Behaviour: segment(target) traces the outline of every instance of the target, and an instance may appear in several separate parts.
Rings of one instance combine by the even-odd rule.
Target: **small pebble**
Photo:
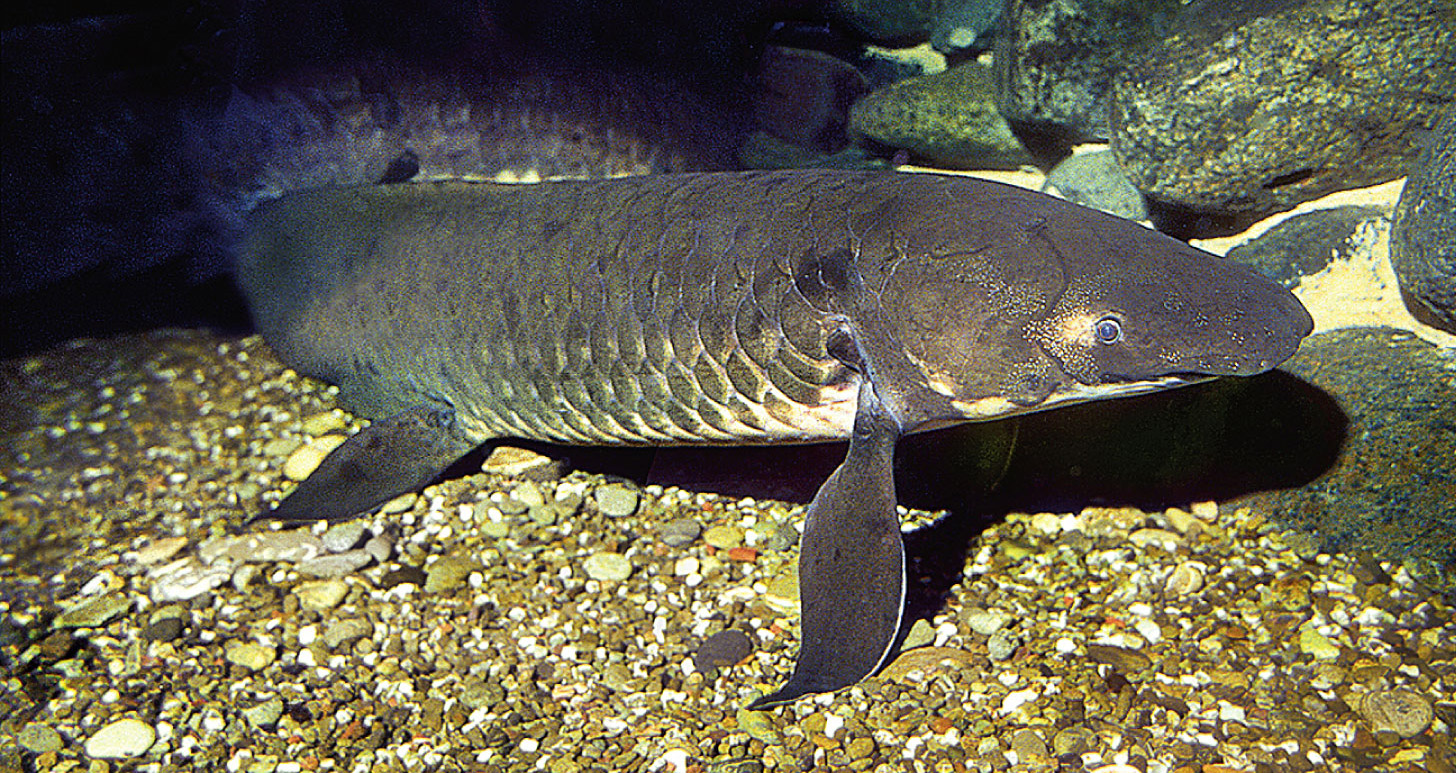
[[[906,650],[924,646],[932,643],[935,639],[935,630],[925,619],[916,619],[901,646],[902,650]]]
[[[1056,756],[1071,755],[1080,755],[1092,749],[1097,737],[1096,733],[1085,727],[1076,725],[1059,730],[1052,740],[1052,751]]]
[[[569,518],[577,512],[585,500],[582,494],[575,491],[558,489],[555,499],[549,505],[554,508],[559,516],[563,518]]]
[[[135,757],[144,753],[152,746],[156,739],[156,733],[152,726],[134,718],[127,718],[112,722],[99,730],[86,741],[84,747],[87,755],[96,759],[117,759]]]
[[[852,739],[847,745],[846,750],[851,760],[856,760],[868,758],[873,754],[876,748],[875,742],[872,738],[865,736],[859,736]]]
[[[344,581],[336,578],[329,579],[301,582],[293,592],[298,598],[301,607],[307,610],[321,612],[330,610],[338,606],[348,593],[349,587]]]
[[[636,488],[623,483],[614,483],[596,487],[593,495],[602,514],[608,517],[622,517],[629,516],[636,512],[640,501],[640,494]]]
[[[1312,656],[1316,660],[1333,660],[1339,657],[1340,649],[1338,645],[1312,627],[1306,626],[1300,630],[1298,641],[1301,651]]]
[[[1203,522],[1190,512],[1177,508],[1168,508],[1163,515],[1173,530],[1180,534],[1188,534],[1192,531],[1203,529]]]
[[[23,748],[35,754],[43,754],[59,750],[63,745],[63,740],[57,731],[47,725],[36,723],[28,723],[16,735],[16,742]]]
[[[1202,565],[1196,562],[1181,562],[1169,574],[1165,582],[1164,589],[1166,594],[1172,596],[1182,596],[1196,592],[1203,586],[1204,578]]]
[[[1125,675],[1132,675],[1137,674],[1149,668],[1153,662],[1147,655],[1128,648],[1101,644],[1088,644],[1086,648],[1089,659],[1099,663],[1110,665]]]
[[[403,513],[412,509],[419,497],[418,493],[414,492],[409,492],[397,496],[381,505],[379,511],[381,514],[392,515]]]
[[[1432,704],[1427,698],[1411,689],[1398,688],[1386,690],[1379,690],[1364,694],[1358,704],[1358,713],[1368,721],[1374,733],[1392,732],[1403,738],[1412,738],[1424,732],[1432,723],[1434,716]]]
[[[150,573],[153,583],[148,596],[156,603],[191,600],[225,584],[232,577],[232,569],[229,565],[204,566],[191,556],[153,569]]]
[[[750,737],[766,745],[782,744],[782,739],[772,720],[773,712],[751,711],[744,709],[739,709],[736,714],[737,726]]]
[[[666,544],[672,547],[681,547],[692,543],[701,534],[701,525],[696,521],[689,518],[678,518],[663,524],[659,530],[659,538]]]
[[[127,612],[131,605],[130,599],[122,593],[110,593],[93,599],[88,599],[66,610],[57,616],[53,624],[57,628],[88,628],[99,627]]]
[[[393,553],[393,542],[391,538],[382,534],[370,538],[365,544],[363,549],[372,556],[376,563],[382,563],[389,559]]]
[[[982,636],[990,636],[1003,628],[1011,617],[1005,613],[980,609],[973,609],[965,618],[967,625],[976,633]]]
[[[347,551],[359,546],[364,537],[366,527],[361,520],[351,520],[330,526],[321,537],[321,542],[326,550],[336,553]]]
[[[506,501],[515,501],[524,507],[516,512],[525,512],[524,508],[546,504],[545,498],[539,486],[529,481],[524,481],[512,491],[511,495]]]
[[[1139,547],[1158,546],[1170,552],[1175,550],[1182,542],[1182,537],[1174,532],[1156,528],[1143,528],[1132,532],[1128,537],[1130,542]]]
[[[1049,750],[1045,742],[1037,732],[1029,728],[1023,728],[1012,735],[1010,742],[1011,747],[1018,755],[1022,764],[1027,764],[1031,758],[1049,757]]]
[[[1014,653],[1018,645],[1015,637],[1010,634],[1004,629],[994,632],[987,641],[988,655],[992,661],[1001,661],[1010,658]]]
[[[268,699],[242,710],[243,715],[250,725],[261,728],[275,725],[281,717],[284,707],[283,700],[277,696],[273,696]]]
[[[497,446],[482,464],[482,471],[487,473],[539,481],[555,480],[561,477],[562,469],[558,462],[550,458],[532,451],[508,446]]]
[[[799,533],[792,523],[783,522],[776,525],[763,544],[764,551],[780,551],[789,549],[798,544],[799,538]]]
[[[1205,501],[1192,504],[1191,509],[1192,514],[1205,521],[1212,522],[1218,518],[1219,511],[1217,502],[1213,501]]]
[[[714,547],[722,550],[726,550],[742,546],[744,533],[742,529],[738,527],[725,525],[717,525],[706,530],[702,535],[705,542]]]
[[[730,667],[750,656],[754,650],[753,643],[749,636],[739,629],[726,629],[707,638],[698,647],[693,656],[694,667],[700,672],[710,675],[716,674],[718,669]]]
[[[158,539],[137,550],[132,557],[138,563],[146,565],[155,565],[172,559],[188,542],[187,538],[178,536]]]
[[[543,527],[553,525],[559,521],[560,513],[558,509],[551,505],[542,504],[529,507],[528,511],[528,516],[531,521],[536,524]]]
[[[776,575],[768,582],[764,600],[771,606],[784,611],[797,611],[799,606],[799,597],[798,578],[796,566],[792,565]]]
[[[183,621],[180,617],[173,615],[155,619],[151,621],[143,632],[143,637],[148,640],[161,642],[172,641],[180,637],[185,627]]]
[[[305,434],[313,436],[325,435],[334,432],[344,431],[347,423],[342,412],[338,410],[329,410],[301,419],[301,429]]]
[[[260,671],[266,668],[276,660],[277,653],[274,647],[253,641],[230,641],[225,648],[225,656],[228,661],[250,671]]]
[[[624,556],[618,553],[604,551],[595,553],[588,557],[583,564],[583,568],[589,578],[601,581],[618,581],[625,580],[631,575],[632,569],[630,561]]]
[[[441,557],[425,569],[426,578],[423,589],[429,593],[443,593],[463,586],[470,573],[481,570],[483,566],[479,561],[459,556],[448,555]]]
[[[345,645],[363,638],[367,638],[373,634],[373,625],[368,619],[358,618],[331,621],[326,624],[322,636],[322,642],[331,650],[338,650]]]

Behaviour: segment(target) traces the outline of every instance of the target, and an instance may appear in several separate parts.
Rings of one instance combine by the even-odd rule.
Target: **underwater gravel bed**
[[[482,471],[386,504],[383,513],[330,528],[237,530],[241,518],[286,489],[292,465],[359,426],[334,408],[333,391],[283,369],[258,338],[222,339],[205,333],[162,332],[100,342],[77,342],[44,355],[0,364],[0,658],[0,768],[24,770],[449,771],[753,771],[821,768],[865,771],[1082,770],[1118,773],[1319,770],[1449,771],[1456,702],[1456,624],[1450,604],[1399,570],[1370,558],[1321,555],[1253,510],[1206,502],[1160,512],[1095,508],[1068,514],[1012,514],[974,537],[944,606],[913,629],[899,659],[863,685],[765,713],[740,708],[787,677],[798,642],[794,565],[801,506],[630,484],[578,473],[535,481]],[[935,514],[906,513],[908,528],[923,528]]]

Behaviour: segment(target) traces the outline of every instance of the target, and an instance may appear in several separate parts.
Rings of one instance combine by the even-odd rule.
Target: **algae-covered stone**
[[[84,601],[58,615],[54,624],[56,628],[66,628],[97,627],[105,624],[125,613],[130,607],[131,601],[125,594],[111,593]]]
[[[990,168],[1015,169],[1032,159],[995,107],[991,72],[988,66],[972,61],[939,73],[908,79],[877,90],[859,101],[851,111],[851,126],[855,132],[889,148],[903,149],[920,158],[954,168]]]
[[[1112,145],[1132,183],[1151,198],[1197,212],[1268,213],[1337,191],[1364,187],[1402,177],[1447,103],[1430,95],[1456,93],[1456,31],[1449,2],[1402,0],[1368,3],[1303,0],[1231,4],[1224,0],[1199,0],[1184,7],[1173,22],[1170,36],[1122,69],[1112,89],[1108,111]]]
[[[15,740],[23,748],[36,754],[43,754],[59,750],[63,745],[64,741],[58,732],[50,726],[39,723],[30,723],[23,727],[16,735]]]
[[[1296,453],[1282,454],[1281,465],[1304,464],[1315,473],[1300,484],[1255,495],[1250,500],[1280,524],[1308,535],[1313,545],[1324,552],[1362,551],[1403,566],[1422,582],[1446,593],[1456,592],[1456,539],[1456,509],[1452,505],[1449,482],[1456,478],[1456,435],[1447,428],[1456,425],[1456,379],[1452,379],[1452,354],[1403,331],[1387,328],[1354,328],[1318,334],[1304,341],[1297,354],[1281,368],[1319,389],[1294,393],[1252,419],[1311,445],[1308,462],[1300,462]]]
[[[459,556],[442,556],[426,569],[425,591],[429,593],[440,593],[450,591],[462,586],[470,574],[481,569],[482,565],[479,561]]]
[[[272,726],[281,718],[284,707],[283,700],[276,695],[248,707],[243,708],[241,712],[250,725],[260,728]]]
[[[1449,108],[1411,171],[1398,204],[1390,236],[1390,257],[1408,305],[1414,315],[1426,322],[1456,334],[1456,108]]]
[[[1106,138],[1107,92],[1116,74],[1146,46],[1160,39],[1167,19],[1181,8],[1181,0],[1093,0],[1008,0],[1004,7],[1003,23],[996,38],[997,102],[1002,113],[1009,121],[1032,127],[1049,136],[1063,135],[1067,142]]]
[[[276,647],[253,641],[232,641],[225,646],[225,656],[227,661],[250,671],[260,671],[266,668],[274,662],[277,656]]]

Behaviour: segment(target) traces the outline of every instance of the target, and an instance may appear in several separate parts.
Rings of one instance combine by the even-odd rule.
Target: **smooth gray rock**
[[[1114,156],[1108,149],[1070,156],[1057,165],[1048,175],[1046,186],[1071,201],[1122,217],[1134,220],[1145,220],[1148,216],[1148,209],[1142,195],[1128,180],[1117,164]]]
[[[742,631],[737,629],[727,629],[711,636],[703,641],[693,655],[694,667],[710,677],[716,675],[718,669],[730,667],[748,657],[754,650],[753,640]]]
[[[659,538],[666,544],[672,547],[681,547],[689,544],[696,540],[702,531],[701,525],[696,520],[689,518],[679,518],[664,523],[659,528]]]
[[[939,3],[914,0],[836,0],[827,7],[829,14],[861,36],[873,42],[887,44],[901,44],[925,39],[933,26]]]
[[[606,516],[615,518],[629,516],[637,511],[640,501],[640,493],[634,486],[622,483],[613,483],[596,487],[593,492],[593,496],[601,513]]]

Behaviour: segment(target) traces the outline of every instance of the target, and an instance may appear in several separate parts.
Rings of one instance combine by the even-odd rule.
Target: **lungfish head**
[[[1129,221],[1044,196],[1001,186],[973,186],[926,218],[927,202],[917,203],[921,216],[896,223],[894,243],[864,244],[884,256],[879,301],[893,334],[924,378],[918,395],[904,394],[907,415],[925,425],[948,419],[984,419],[1074,403],[1164,389],[1216,376],[1256,374],[1271,369],[1292,355],[1313,326],[1309,314],[1290,292],[1254,272]],[[903,198],[891,209],[912,206]]]

